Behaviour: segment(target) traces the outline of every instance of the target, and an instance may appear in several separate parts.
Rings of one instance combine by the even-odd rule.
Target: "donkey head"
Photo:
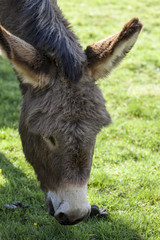
[[[89,179],[96,136],[102,127],[110,124],[110,117],[105,107],[105,101],[95,82],[100,78],[106,77],[111,71],[124,57],[129,51],[135,43],[142,26],[138,19],[134,18],[128,23],[124,27],[120,33],[111,36],[106,39],[89,46],[83,53],[86,59],[82,65],[82,72],[81,77],[78,83],[74,83],[67,78],[62,68],[57,63],[54,57],[51,59],[46,53],[42,52],[23,40],[9,33],[2,27],[0,27],[0,46],[3,54],[9,59],[15,70],[20,81],[23,97],[23,103],[21,113],[19,129],[22,141],[23,149],[27,160],[31,163],[34,168],[42,188],[46,195],[46,203],[50,213],[62,224],[76,224],[89,216],[91,208],[87,198],[87,184]]]

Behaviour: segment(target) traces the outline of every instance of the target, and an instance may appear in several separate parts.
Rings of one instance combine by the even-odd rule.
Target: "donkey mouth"
[[[80,222],[85,220],[89,217],[89,213],[88,212],[85,216],[78,219],[72,222],[65,216],[65,218],[60,219],[62,220],[57,219],[57,216],[55,217],[58,222],[62,225],[74,225],[80,223]]]

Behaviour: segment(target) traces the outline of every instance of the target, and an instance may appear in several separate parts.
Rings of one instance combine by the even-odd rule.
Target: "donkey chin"
[[[70,186],[70,187],[63,188],[59,188],[56,192],[50,191],[49,190],[46,196],[46,204],[48,208],[49,213],[53,216],[54,216],[57,221],[62,225],[73,225],[85,220],[89,217],[91,211],[91,207],[88,201],[87,196],[87,185],[81,187]]]

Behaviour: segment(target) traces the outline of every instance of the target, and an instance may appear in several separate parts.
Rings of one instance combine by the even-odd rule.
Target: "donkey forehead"
[[[88,132],[98,132],[102,126],[108,125],[110,121],[110,117],[105,107],[105,101],[101,94],[101,93],[97,86],[93,83],[81,83],[83,84],[68,86],[58,84],[51,87],[47,89],[42,89],[39,91],[28,90],[24,97],[24,110],[26,114],[26,122],[29,127],[33,131],[38,132],[45,135],[52,135],[52,133],[62,134],[62,135],[66,132],[72,136],[76,134],[80,136]]]

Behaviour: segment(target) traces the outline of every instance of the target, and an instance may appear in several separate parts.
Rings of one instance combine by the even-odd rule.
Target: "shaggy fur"
[[[76,195],[78,190],[73,189],[86,189],[90,174],[96,136],[103,126],[107,126],[111,121],[110,116],[105,107],[105,101],[98,87],[94,81],[101,77],[105,76],[120,62],[135,43],[142,26],[138,19],[133,19],[123,28],[121,32],[91,46],[90,46],[83,52],[77,41],[77,39],[68,27],[68,23],[66,22],[57,6],[56,1],[52,1],[52,6],[49,0],[0,0],[0,21],[13,33],[18,35],[16,36],[12,35],[0,25],[0,46],[3,55],[7,57],[13,66],[17,74],[22,92],[23,98],[19,127],[23,148],[26,158],[33,166],[41,184],[41,187],[45,193],[49,192],[53,199],[48,199],[53,205],[57,204],[70,207],[70,216],[65,216],[66,221],[62,224],[73,224],[89,215],[90,207],[86,196]],[[80,197],[79,203],[86,201],[85,207],[82,203],[81,209],[71,200],[68,204],[64,203],[64,197],[60,203],[60,197],[55,197],[59,189],[65,189],[66,193],[70,187],[77,197]],[[54,210],[55,205],[48,209]],[[56,216],[61,224],[61,219]],[[77,85],[72,83],[77,81]],[[65,215],[60,212],[61,216]]]
[[[29,0],[0,0],[0,23],[9,31],[32,45],[53,60],[55,60],[57,65],[61,67],[61,71],[63,70],[65,77],[73,82],[78,82],[82,76],[82,69],[83,65],[86,60],[86,57],[81,47],[78,42],[77,38],[71,30],[68,23],[64,18],[55,1],[52,1],[52,6],[49,0],[35,0],[37,1]]]
[[[91,45],[87,47],[85,51],[87,56],[88,61],[88,65],[91,70],[91,73],[92,77],[95,81],[100,78],[106,77],[120,62],[126,55],[128,53],[135,43],[140,31],[142,28],[142,23],[136,18],[134,18],[130,21],[123,27],[122,31],[105,39]]]
[[[20,121],[20,132],[22,140],[24,152],[28,161],[32,164],[37,174],[42,186],[43,190],[55,190],[60,186],[71,184],[78,185],[82,185],[88,181],[91,165],[95,140],[95,137],[102,127],[110,123],[110,117],[105,108],[105,102],[98,88],[92,81],[90,82],[85,81],[81,83],[73,89],[73,88],[61,80],[57,81],[53,79],[54,83],[50,88],[45,88],[39,91],[34,91],[29,86],[24,98],[24,103],[22,109]],[[63,83],[60,86],[59,81]]]

